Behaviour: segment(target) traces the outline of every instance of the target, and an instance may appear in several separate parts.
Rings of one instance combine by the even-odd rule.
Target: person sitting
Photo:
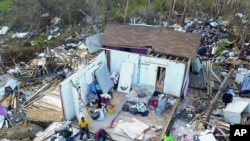
[[[90,139],[88,125],[89,124],[88,120],[83,117],[81,117],[81,119],[78,124],[80,129],[80,140],[84,139],[83,138],[83,135],[86,133],[87,138]]]
[[[106,140],[108,136],[111,140],[112,138],[105,129],[101,128],[100,129],[96,131],[94,135],[95,141],[106,141]]]

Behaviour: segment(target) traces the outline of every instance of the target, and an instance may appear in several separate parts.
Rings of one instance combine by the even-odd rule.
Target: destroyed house
[[[144,140],[146,136],[151,135],[146,130],[153,125],[162,129],[160,133],[154,133],[153,137],[158,140],[162,139],[167,129],[182,94],[186,95],[190,78],[188,76],[191,59],[195,58],[197,49],[199,45],[199,36],[174,31],[168,31],[164,29],[149,27],[130,26],[124,25],[107,25],[102,38],[102,45],[106,48],[110,48],[99,52],[97,56],[93,59],[84,67],[80,69],[60,83],[56,88],[46,92],[39,99],[26,106],[28,120],[53,121],[73,120],[76,116],[77,121],[84,115],[90,122],[89,127],[91,132],[95,132],[99,128],[109,128],[113,140],[124,140],[131,141],[136,139],[140,140]],[[107,94],[112,96],[111,103],[115,106],[115,110],[111,112],[108,109],[101,119],[93,119],[89,110],[95,105],[89,106],[90,102],[88,96],[91,94],[93,82],[97,82],[103,94]],[[145,105],[149,112],[146,114],[132,114],[124,111],[124,104],[135,102],[138,104],[144,103],[143,107],[136,108],[137,111],[142,110]],[[152,97],[156,95],[164,97],[163,99],[159,99],[158,102],[164,105],[161,109],[152,105]],[[111,78],[113,73],[120,74],[116,84]],[[140,51],[151,46],[152,51]],[[43,113],[44,116],[38,116],[37,113]],[[132,107],[137,105],[130,105],[130,111]],[[167,96],[168,100],[162,100]],[[135,46],[138,50],[133,50]]]
[[[187,58],[195,58],[197,54],[197,49],[200,43],[200,36],[193,34],[170,30],[158,27],[145,26],[133,25],[122,25],[108,24],[105,29],[101,42],[104,48],[113,49],[130,52],[142,54],[148,54],[152,51],[158,53],[166,54],[175,56]]]

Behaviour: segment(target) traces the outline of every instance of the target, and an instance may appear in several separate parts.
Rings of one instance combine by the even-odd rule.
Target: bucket
[[[107,113],[112,114],[115,112],[115,105],[111,104],[110,103],[107,107]]]

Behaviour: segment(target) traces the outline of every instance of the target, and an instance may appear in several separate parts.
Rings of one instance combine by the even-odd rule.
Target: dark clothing
[[[88,128],[84,128],[86,129],[80,129],[79,133],[80,135],[80,140],[84,139],[83,138],[83,134],[84,136],[85,132],[88,139],[90,138],[89,133],[89,132]]]
[[[229,103],[231,103],[233,99],[233,95],[229,93],[224,93],[222,97],[222,99],[225,104],[225,106]]]
[[[100,129],[96,131],[94,137],[96,141],[106,141],[106,139],[108,134],[107,133],[104,129]]]

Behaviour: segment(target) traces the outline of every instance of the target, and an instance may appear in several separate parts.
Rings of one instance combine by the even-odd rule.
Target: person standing
[[[80,129],[80,140],[84,139],[83,138],[83,135],[86,134],[87,138],[90,139],[88,125],[89,124],[88,120],[83,117],[81,117],[81,119],[78,124]]]

